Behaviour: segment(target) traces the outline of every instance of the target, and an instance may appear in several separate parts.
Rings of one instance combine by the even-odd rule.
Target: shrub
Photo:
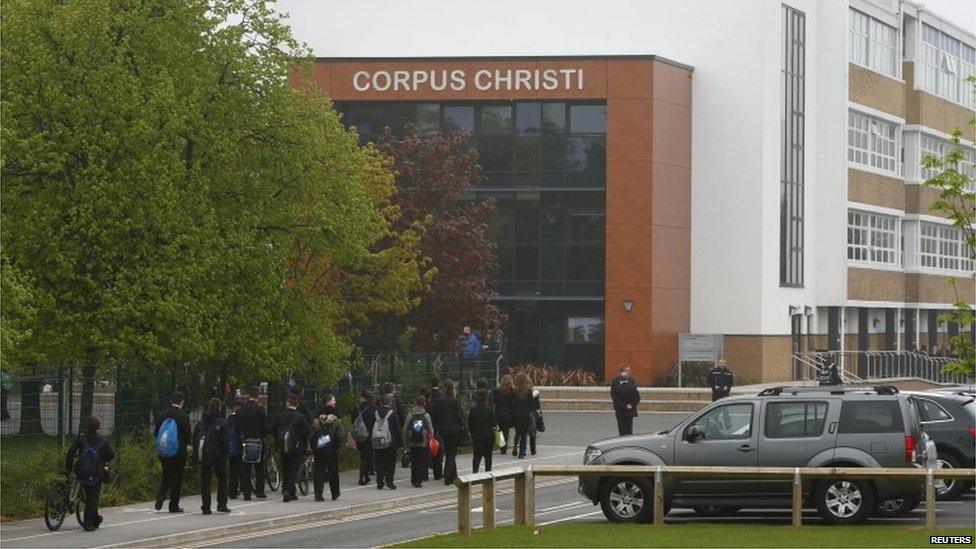
[[[710,362],[686,362],[682,368],[682,387],[707,387],[707,378],[710,371],[714,365]],[[663,375],[653,382],[653,386],[670,387],[678,387],[678,366],[677,362],[671,362]]]
[[[506,367],[505,373],[513,376],[523,373],[527,375],[534,386],[592,386],[597,384],[596,378],[593,373],[581,369],[567,370],[559,370],[551,365],[542,365],[527,364],[513,367]]]

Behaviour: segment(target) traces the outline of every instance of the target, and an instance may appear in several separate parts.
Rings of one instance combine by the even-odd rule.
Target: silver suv
[[[593,443],[585,450],[584,464],[677,465],[685,466],[854,467],[923,467],[926,441],[914,401],[891,386],[863,387],[824,386],[820,387],[776,387],[751,396],[738,396],[721,399],[670,429],[654,434],[619,437]],[[665,478],[666,511],[672,507],[692,508],[702,514],[731,514],[745,507],[790,507],[792,488],[791,479],[733,478]],[[864,520],[884,502],[919,497],[923,484],[917,480],[879,479],[815,480],[805,481],[804,494],[826,521],[833,523],[854,523]],[[647,522],[652,518],[653,487],[652,478],[582,476],[579,480],[579,492],[595,504],[600,503],[605,516],[612,522]]]

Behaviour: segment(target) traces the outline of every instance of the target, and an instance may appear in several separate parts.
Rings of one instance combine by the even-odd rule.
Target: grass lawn
[[[973,535],[972,528],[942,529],[932,532],[920,528],[897,526],[849,526],[845,527],[813,526],[798,528],[780,525],[734,524],[686,524],[657,527],[646,525],[595,523],[564,523],[538,527],[514,526],[497,528],[491,531],[474,530],[470,537],[461,537],[455,534],[444,535],[398,544],[391,547],[445,548],[450,547],[629,547],[837,547],[930,547],[930,535]]]
[[[34,435],[7,435],[0,437],[0,461],[5,465],[35,459],[39,449],[57,448],[58,443],[57,437],[40,434]]]

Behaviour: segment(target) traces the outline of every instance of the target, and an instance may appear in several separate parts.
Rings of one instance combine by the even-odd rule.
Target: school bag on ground
[[[389,410],[386,415],[381,417],[376,411],[376,421],[374,425],[371,442],[374,449],[385,449],[391,447],[393,441],[389,423],[389,417],[393,415],[393,411]]]
[[[94,443],[84,439],[84,445],[82,449],[76,465],[76,472],[79,483],[88,486],[96,486],[101,480],[103,465],[101,454],[101,449],[105,443],[105,439],[101,439]]]
[[[409,431],[409,442],[414,443],[421,443],[425,441],[426,437],[424,417],[422,413],[416,413],[411,416]]]
[[[369,440],[370,435],[361,413],[360,413],[353,422],[351,435],[354,441],[358,443],[363,443]]]
[[[168,418],[162,423],[157,436],[157,453],[160,457],[169,458],[175,457],[179,451],[179,436],[177,422],[172,418]]]

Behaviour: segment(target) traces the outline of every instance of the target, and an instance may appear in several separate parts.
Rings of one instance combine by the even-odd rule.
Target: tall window
[[[919,266],[925,268],[952,271],[960,271],[971,272],[973,268],[973,262],[970,256],[964,233],[959,229],[953,226],[921,221],[919,233]]]
[[[847,254],[848,260],[862,263],[894,266],[898,261],[898,248],[897,217],[858,210],[849,210],[848,217]]]
[[[848,134],[848,161],[860,165],[878,170],[893,175],[898,175],[898,132],[896,124],[854,111],[849,111]]]
[[[854,9],[849,9],[849,53],[851,61],[886,75],[897,78],[896,48],[897,40],[897,33],[896,29]]]
[[[805,98],[804,94],[805,72],[805,17],[803,13],[783,5],[783,47],[782,52],[783,104],[781,118],[781,181],[780,280],[781,286],[802,286],[804,265],[804,160]]]
[[[924,158],[930,155],[938,158],[942,158],[947,153],[955,148],[951,143],[939,137],[920,132],[917,137],[918,143],[918,179],[923,182],[938,175],[941,170],[925,168],[920,165]],[[974,182],[976,178],[976,151],[968,146],[962,144],[963,158],[954,167],[960,174],[965,175],[968,179],[967,189],[972,192],[976,189]],[[909,151],[906,149],[906,162],[909,162]],[[911,141],[905,143],[910,145]]]
[[[976,75],[976,48],[957,39],[928,24],[923,23],[918,55],[916,60],[916,77],[919,87],[936,95],[971,108],[976,107],[973,96],[966,82],[967,77]]]

